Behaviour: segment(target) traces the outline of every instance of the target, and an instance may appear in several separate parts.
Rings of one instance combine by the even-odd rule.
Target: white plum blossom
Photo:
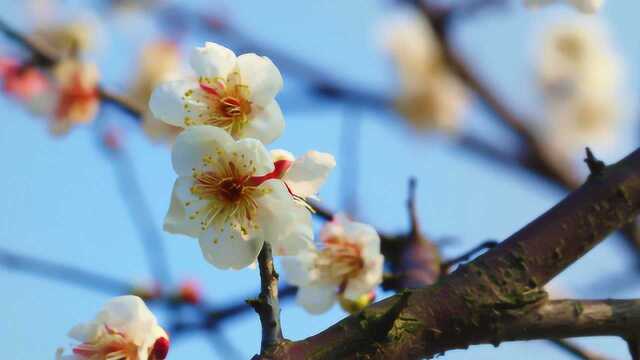
[[[546,5],[553,3],[565,3],[572,6],[578,10],[584,13],[591,14],[597,12],[601,8],[604,3],[604,0],[523,0],[526,6],[534,8]]]
[[[211,126],[192,126],[185,130],[177,137],[172,154],[173,167],[178,175],[174,188],[171,205],[165,220],[165,231],[198,238],[205,259],[216,267],[223,269],[242,269],[255,261],[265,241],[270,242],[276,255],[295,254],[300,250],[312,246],[311,214],[307,208],[296,201],[279,175],[271,156],[262,143],[255,139],[234,140],[225,130]]]
[[[588,145],[610,144],[615,141],[620,117],[624,115],[625,101],[622,92],[622,66],[618,56],[611,47],[605,31],[595,22],[578,21],[574,22],[564,22],[551,28],[544,38],[537,65],[537,72],[540,87],[545,105],[545,122],[541,125],[542,136],[551,148],[566,153],[580,152]]]
[[[398,14],[383,26],[383,46],[395,65],[401,85],[395,100],[396,110],[410,122],[416,128],[422,130],[434,130],[453,131],[457,130],[468,101],[467,91],[458,77],[453,73],[448,65],[441,48],[432,28],[422,15],[418,14],[414,11],[406,11]]]
[[[131,295],[112,298],[97,315],[95,319],[89,322],[77,325],[70,330],[68,335],[81,343],[73,347],[71,355],[63,355],[63,349],[57,349],[56,360],[161,360],[166,358],[170,344],[168,335],[158,324],[156,319],[139,297]]]
[[[383,264],[384,258],[380,251],[380,239],[375,229],[368,225],[352,221],[342,215],[338,215],[325,226],[320,233],[321,249],[308,249],[293,257],[284,257],[282,263],[289,283],[299,287],[297,297],[298,303],[311,313],[317,314],[327,311],[338,298],[356,302],[361,300],[363,295],[367,295],[382,282]]]
[[[234,139],[255,138],[266,144],[270,143],[280,136],[284,128],[284,118],[275,97],[282,87],[283,82],[282,75],[270,59],[252,53],[236,56],[232,51],[218,44],[207,42],[204,47],[196,48],[192,53],[190,63],[197,76],[197,80],[186,79],[164,83],[153,92],[150,101],[150,109],[156,117],[172,125],[184,128],[195,125],[210,125],[225,129]]]

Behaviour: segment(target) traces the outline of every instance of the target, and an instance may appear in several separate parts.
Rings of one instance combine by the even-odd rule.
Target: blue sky
[[[331,209],[341,208],[340,181],[342,174],[340,146],[341,124],[357,115],[361,122],[357,176],[359,217],[386,231],[404,231],[408,226],[405,210],[407,179],[415,175],[419,181],[418,202],[423,229],[434,239],[454,238],[457,242],[442,249],[446,255],[455,255],[486,239],[503,239],[562,199],[563,194],[538,179],[494,164],[461,149],[442,136],[416,134],[393,114],[316,101],[301,94],[302,86],[284,67],[285,89],[279,98],[288,124],[284,134],[271,148],[282,147],[299,154],[311,149],[335,153],[339,165],[319,195]],[[99,146],[91,127],[75,129],[67,138],[51,138],[42,120],[34,117],[6,98],[0,96],[0,162],[4,165],[0,183],[0,247],[101,272],[129,281],[149,279],[150,275],[137,231],[118,192],[111,160]],[[377,49],[376,28],[390,8],[389,2],[364,0],[308,2],[292,1],[264,2],[240,1],[212,2],[229,14],[235,25],[261,42],[283,50],[319,67],[343,83],[389,95],[397,88],[391,65]],[[0,268],[0,283],[3,289],[0,301],[0,347],[9,359],[52,359],[56,347],[71,344],[65,333],[74,323],[91,318],[109,296],[77,287],[53,282]],[[575,15],[561,6],[534,12],[523,11],[519,1],[512,1],[508,9],[473,18],[461,25],[455,35],[457,47],[509,102],[525,113],[535,113],[537,102],[533,86],[532,59],[536,35],[552,19]],[[553,282],[574,297],[640,297],[637,275],[631,274],[631,262],[620,242],[612,239],[599,246]],[[163,233],[170,259],[172,276],[177,279],[199,278],[212,302],[223,303],[258,290],[258,274],[255,270],[220,271],[205,263],[195,240]],[[126,117],[114,109],[105,109],[101,120],[115,122],[126,129],[126,151],[134,163],[157,227],[161,227],[174,178],[168,147],[150,143]],[[114,90],[125,89],[137,48],[163,30],[151,22],[120,18],[105,21],[104,30],[110,36],[96,56],[108,86]],[[638,75],[634,67],[640,60],[640,44],[635,37],[640,3],[632,1],[608,1],[602,14],[627,65],[630,96],[637,99]],[[533,342],[473,347],[468,351],[451,351],[444,359],[564,359],[568,356],[543,342]],[[296,340],[313,334],[345,316],[338,307],[321,316],[310,316],[291,303],[286,303],[282,311],[285,336]],[[247,359],[258,350],[260,334],[257,316],[249,312],[226,325],[222,333]],[[189,335],[174,343],[169,359],[227,359],[225,355],[211,350],[206,336]],[[501,146],[510,146],[508,134],[496,127],[482,108],[475,103],[465,118],[467,128]],[[631,150],[637,125],[629,115],[627,134],[613,147],[596,149],[607,161],[615,161]],[[2,19],[21,29],[29,28],[28,18],[14,0],[0,0]],[[609,338],[579,340],[594,349],[621,359],[627,357],[625,344]],[[223,39],[196,33],[186,39],[185,50],[206,40],[218,41],[234,49],[234,43],[225,43]],[[192,9],[213,9],[211,1],[185,1]],[[75,11],[90,1],[65,1]],[[609,284],[625,278],[629,285],[613,289]],[[354,176],[353,167],[346,176]]]

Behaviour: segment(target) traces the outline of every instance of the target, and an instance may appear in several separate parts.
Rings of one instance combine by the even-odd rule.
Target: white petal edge
[[[234,70],[236,66],[237,60],[236,56],[232,50],[218,44],[207,41],[203,47],[196,47],[192,52],[190,58],[190,64],[195,73],[199,76],[210,78],[221,77],[226,79],[230,72]]]
[[[300,287],[303,286],[307,286],[313,282],[317,277],[317,272],[315,269],[314,264],[317,254],[315,251],[304,251],[295,256],[285,256],[281,258],[281,263],[287,283]]]
[[[324,183],[336,164],[335,159],[331,154],[315,151],[310,151],[296,160],[286,174],[284,179],[289,187],[295,194],[305,198],[312,196],[317,193],[319,189]]]
[[[284,116],[277,102],[274,100],[265,107],[254,114],[242,131],[242,137],[255,138],[261,141],[265,144],[270,144],[283,134],[285,125]]]
[[[219,151],[224,152],[226,148],[233,144],[234,140],[228,133],[217,127],[201,125],[203,126],[193,126],[185,130],[178,135],[172,151],[172,163],[175,171],[178,175],[185,176],[191,176],[193,169],[202,169],[204,165],[203,160],[204,156],[209,155],[213,157],[217,157]]]
[[[176,180],[172,194],[169,209],[165,217],[163,228],[167,232],[175,234],[183,234],[192,237],[198,237],[201,232],[200,226],[198,222],[189,221],[183,202],[179,199],[177,194],[178,180]]]
[[[279,256],[294,255],[303,250],[313,248],[313,235],[311,217],[309,211],[296,202],[289,193],[283,182],[279,180],[269,180],[260,186],[270,188],[269,193],[261,197],[257,200],[260,211],[258,214],[258,221],[264,232],[264,240],[271,243],[275,254]]]
[[[260,140],[252,138],[246,138],[237,141],[227,147],[228,154],[231,154],[231,159],[236,167],[240,170],[242,175],[250,174],[256,176],[261,176],[269,173],[273,171],[274,167],[271,155]]]
[[[189,80],[181,80],[164,83],[154,89],[149,101],[149,107],[154,117],[168,124],[179,127],[185,127],[185,119],[188,115],[185,111],[185,103],[189,101],[184,98],[185,93],[189,90],[199,87],[196,82]]]
[[[273,101],[278,92],[282,89],[283,83],[283,78],[275,64],[268,57],[259,56],[253,53],[240,55],[237,59],[237,65],[241,75],[242,83],[248,86],[250,91],[250,100],[254,103],[260,106],[264,106]]]
[[[335,286],[320,284],[317,285],[301,287],[298,290],[296,301],[300,305],[311,314],[320,314],[329,310],[336,301],[336,290]]]
[[[220,269],[232,269],[239,270],[250,266],[256,259],[263,246],[262,236],[255,230],[250,239],[243,239],[239,232],[227,224],[222,232],[212,226],[199,237],[199,242],[204,258],[212,265]]]

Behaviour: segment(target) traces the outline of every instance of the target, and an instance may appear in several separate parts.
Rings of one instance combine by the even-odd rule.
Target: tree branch
[[[435,286],[410,291],[406,304],[384,336],[372,338],[371,333],[376,331],[375,319],[398,304],[400,296],[396,295],[370,306],[362,313],[348,317],[324,331],[307,339],[290,343],[282,343],[274,353],[276,359],[308,358],[319,359],[332,357],[351,358],[361,355],[367,355],[373,358],[418,358],[431,356],[452,349],[465,348],[473,344],[490,342],[496,344],[521,337],[531,339],[548,337],[552,328],[542,323],[538,325],[518,322],[528,318],[535,323],[539,315],[551,314],[551,310],[568,309],[566,302],[546,302],[546,293],[540,288],[582,256],[612,231],[633,220],[640,210],[640,149],[616,164],[606,167],[600,176],[591,176],[585,184],[554,207],[493,249],[441,279]],[[550,316],[550,321],[555,318],[557,327],[552,329],[558,337],[601,335],[622,335],[638,328],[637,302],[608,302],[609,307],[602,307],[603,302],[574,302],[573,313]],[[608,314],[604,319],[596,314]]]
[[[273,262],[272,253],[270,244],[265,242],[258,256],[258,264],[260,272],[261,282],[261,290],[257,299],[247,300],[248,304],[252,306],[260,318],[262,329],[261,354],[264,354],[272,348],[279,345],[284,339],[282,333],[280,321],[280,309],[278,297],[278,275],[275,270]]]
[[[118,294],[128,293],[132,287],[128,282],[117,279],[98,273],[59,263],[30,257],[22,255],[6,250],[0,248],[0,266],[10,270],[20,271],[25,273],[37,275],[41,277],[82,286],[88,288],[111,294],[115,293]]]
[[[122,149],[107,149],[110,158],[116,180],[117,180],[119,192],[132,220],[134,226],[138,232],[153,277],[158,283],[167,285],[171,283],[171,276],[168,256],[165,248],[163,236],[154,220],[150,207],[144,195],[144,193],[136,174],[134,166],[128,154]]]

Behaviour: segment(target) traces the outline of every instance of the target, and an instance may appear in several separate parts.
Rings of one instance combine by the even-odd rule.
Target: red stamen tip
[[[169,351],[170,343],[170,342],[167,338],[161,337],[163,338],[158,338],[155,342],[153,346],[152,353],[152,359],[155,360],[161,360],[165,359]]]
[[[205,92],[213,95],[217,97],[220,97],[220,93],[214,88],[206,84],[200,83],[200,88]]]

